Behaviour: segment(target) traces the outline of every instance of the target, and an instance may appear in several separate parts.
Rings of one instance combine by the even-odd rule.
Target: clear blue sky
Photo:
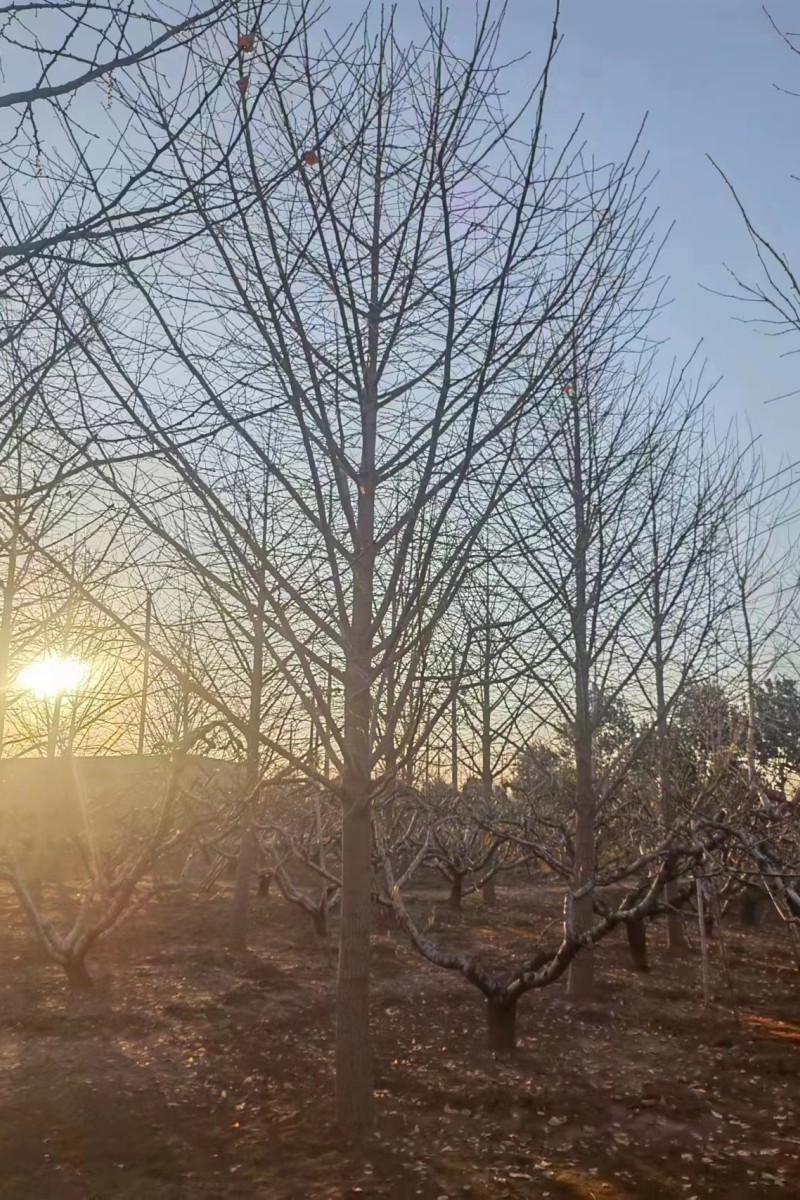
[[[671,280],[667,291],[673,304],[660,320],[658,332],[671,338],[676,355],[682,358],[701,337],[710,377],[722,376],[715,402],[720,425],[749,420],[762,442],[765,458],[773,468],[784,457],[800,458],[800,396],[764,406],[766,399],[800,387],[800,356],[784,358],[787,341],[767,338],[735,319],[744,309],[701,288],[726,289],[725,261],[745,275],[754,274],[749,244],[731,199],[705,156],[710,152],[730,176],[765,231],[800,264],[800,184],[789,179],[792,171],[799,173],[800,100],[776,91],[775,83],[800,92],[800,57],[791,54],[772,29],[758,0],[562,0],[562,44],[555,71],[547,125],[555,140],[584,112],[584,135],[599,159],[623,156],[645,112],[650,113],[644,141],[658,176],[651,195],[661,210],[664,228],[676,222],[661,264]],[[541,61],[553,8],[551,0],[509,0],[505,44],[509,56],[530,48],[531,60],[516,72],[520,88]],[[770,11],[780,27],[800,32],[800,7],[795,0],[772,0]],[[472,29],[475,0],[450,0],[452,28]],[[418,22],[416,0],[398,0],[398,17],[403,32],[411,32]],[[332,0],[332,23],[363,11],[361,0]]]

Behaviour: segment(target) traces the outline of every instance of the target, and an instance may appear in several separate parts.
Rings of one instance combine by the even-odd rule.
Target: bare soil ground
[[[752,932],[730,922],[724,938],[740,1007],[735,1021],[718,943],[713,953],[714,1005],[702,1008],[698,958],[669,961],[660,948],[664,930],[651,928],[651,975],[631,971],[623,936],[617,934],[597,951],[598,1002],[591,1011],[574,1011],[565,1000],[563,984],[527,996],[519,1007],[520,1049],[514,1061],[498,1059],[484,1048],[484,1002],[469,985],[420,961],[398,934],[376,936],[374,1006],[379,1125],[375,1140],[360,1157],[339,1142],[332,1122],[334,953],[314,943],[308,919],[272,896],[255,902],[254,951],[242,959],[225,951],[229,898],[172,896],[124,926],[92,964],[99,984],[89,997],[68,994],[60,971],[41,960],[8,892],[1,892],[0,917],[0,1197],[30,1200],[228,1200],[237,1196],[289,1200],[349,1197],[615,1200],[800,1196],[800,980],[791,965],[787,938],[775,924]],[[454,943],[483,945],[497,961],[525,951],[559,910],[556,892],[533,884],[500,891],[499,908],[488,911],[473,897],[458,918],[438,898],[432,932]]]

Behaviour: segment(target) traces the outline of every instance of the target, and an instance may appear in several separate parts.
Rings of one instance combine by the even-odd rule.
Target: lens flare
[[[31,690],[37,698],[54,697],[76,691],[89,675],[89,664],[76,659],[59,657],[55,654],[27,665],[19,674],[17,680],[19,686]]]

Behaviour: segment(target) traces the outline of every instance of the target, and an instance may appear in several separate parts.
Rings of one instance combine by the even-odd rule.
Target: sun
[[[21,687],[31,690],[37,698],[53,698],[77,690],[86,679],[89,673],[89,664],[77,659],[65,658],[55,655],[50,655],[45,658],[31,663],[18,674],[17,681]]]

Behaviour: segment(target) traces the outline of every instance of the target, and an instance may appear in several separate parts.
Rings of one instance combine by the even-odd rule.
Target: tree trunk
[[[742,894],[740,914],[742,923],[747,926],[754,927],[758,926],[760,914],[759,911],[759,897],[746,891]]]
[[[594,997],[594,948],[590,946],[581,949],[571,962],[568,975],[567,996],[570,1001],[579,1004],[590,1004]],[[582,914],[573,918],[577,930],[581,931],[589,925]],[[577,902],[574,907],[576,913],[587,906],[583,902]]]
[[[500,998],[487,999],[487,1027],[488,1045],[491,1050],[502,1053],[512,1053],[516,1048],[516,1017],[517,1003],[516,999],[510,1002]]]
[[[147,714],[149,687],[152,613],[152,594],[147,590],[145,605],[145,619],[142,672],[142,681],[140,699],[139,724],[137,743],[137,752],[141,757],[144,753],[147,727]]]
[[[460,874],[451,879],[451,884],[449,896],[449,904],[450,908],[456,911],[460,911],[462,906],[462,900],[463,878]]]
[[[328,935],[328,917],[327,906],[323,901],[318,908],[312,912],[312,917],[315,935],[320,939],[326,940]]]
[[[247,950],[250,884],[257,860],[257,849],[254,835],[248,815],[242,832],[236,866],[231,923],[231,948],[234,952],[243,953]]]
[[[648,972],[649,968],[647,953],[646,930],[645,922],[641,917],[625,922],[629,948],[634,966],[637,971]]]
[[[493,745],[492,714],[492,670],[493,664],[489,586],[487,578],[484,640],[482,669],[481,700],[481,787],[483,802],[490,810],[493,796],[493,784],[492,753]]]
[[[583,888],[593,878],[595,861],[595,812],[591,755],[591,733],[588,729],[576,741],[576,764],[577,770],[575,859],[574,888]],[[590,1003],[594,996],[594,949],[590,946],[581,949],[570,964],[566,996],[572,1001],[581,1004]],[[593,896],[590,892],[578,899],[570,901],[569,923],[574,934],[579,935],[591,927],[593,916]]]
[[[701,882],[699,877],[696,881],[697,909],[701,954],[701,974],[704,1006],[708,1007],[710,1003],[710,982],[707,941],[705,922],[705,908],[703,900]]]
[[[746,740],[748,783],[751,799],[757,792],[756,756],[757,740],[754,659],[754,640],[744,582],[740,578],[740,592],[741,610],[746,638],[747,719],[747,733]]]
[[[667,831],[672,830],[676,817],[672,783],[672,758],[669,738],[668,711],[665,683],[665,661],[663,643],[663,611],[657,533],[654,524],[653,533],[653,575],[652,598],[654,665],[654,676],[656,696],[656,711],[655,734],[659,797],[662,817]],[[679,888],[678,881],[671,881],[666,885],[667,915],[667,952],[673,956],[686,954],[689,949],[680,912],[673,907]],[[651,518],[655,523],[655,508]]]
[[[62,705],[63,699],[60,693],[55,698],[53,702],[53,710],[50,719],[48,731],[47,752],[47,758],[51,760],[55,759],[58,755],[61,720]]]
[[[450,750],[451,760],[451,788],[455,796],[459,791],[458,731],[458,703],[457,670],[456,656],[454,654],[451,660],[452,682],[452,693],[450,711],[450,732],[451,746]]]
[[[70,989],[84,991],[92,989],[94,985],[91,977],[88,972],[83,958],[69,958],[63,965],[67,978],[68,985]]]
[[[253,619],[253,643],[250,667],[248,716],[244,790],[245,807],[242,819],[241,838],[237,857],[231,918],[231,949],[237,953],[245,953],[248,947],[249,919],[251,880],[259,862],[260,855],[253,826],[254,794],[258,786],[261,763],[261,714],[264,668],[264,612],[266,604],[265,572],[262,562],[259,573],[256,610]],[[267,544],[266,514],[268,493],[265,488],[261,536],[262,548]]]
[[[367,798],[351,799],[346,792],[342,828],[342,888],[339,963],[336,1004],[336,1106],[339,1125],[349,1135],[359,1138],[371,1128],[373,1121],[372,1064],[369,1031],[369,974],[371,911],[371,827]]]
[[[667,952],[674,956],[680,956],[688,954],[689,948],[684,929],[681,912],[671,906],[667,912]],[[678,888],[677,882],[673,882],[667,886],[666,892],[668,903],[673,904]]]
[[[591,653],[589,649],[587,567],[589,534],[586,510],[587,502],[584,488],[580,397],[577,370],[573,386],[573,477],[572,481],[575,533],[575,602],[572,617],[574,649],[575,699],[574,750],[576,773],[573,891],[582,891],[592,882],[595,872],[596,804],[593,773],[593,716],[590,691],[591,669]],[[594,960],[592,947],[585,947],[573,959],[569,969],[567,992],[569,999],[578,1003],[590,1003],[594,994]],[[591,928],[593,917],[593,895],[588,891],[578,899],[570,899],[568,918],[570,932],[579,936]]]
[[[380,344],[380,263],[382,240],[382,178],[378,167],[375,183],[371,254],[372,266],[365,371],[360,405],[361,451],[357,482],[357,514],[352,546],[352,603],[349,636],[346,645],[344,681],[344,768],[342,774],[342,873],[339,965],[336,1002],[336,1117],[341,1131],[359,1142],[375,1123],[369,1009],[370,940],[372,911],[372,836],[371,819],[373,700],[372,696],[375,617],[373,610],[376,553],[375,530],[376,463]]]
[[[496,880],[493,878],[486,882],[482,888],[482,898],[485,906],[491,908],[496,906],[497,902],[497,897]]]
[[[5,730],[10,672],[10,664],[14,603],[16,587],[18,524],[20,501],[14,501],[14,515],[10,535],[6,543],[6,575],[4,584],[0,590],[2,598],[2,610],[0,614],[0,756],[2,756],[5,739]]]
[[[258,879],[258,895],[264,897],[269,896],[273,877],[272,871],[264,870],[260,872]]]

